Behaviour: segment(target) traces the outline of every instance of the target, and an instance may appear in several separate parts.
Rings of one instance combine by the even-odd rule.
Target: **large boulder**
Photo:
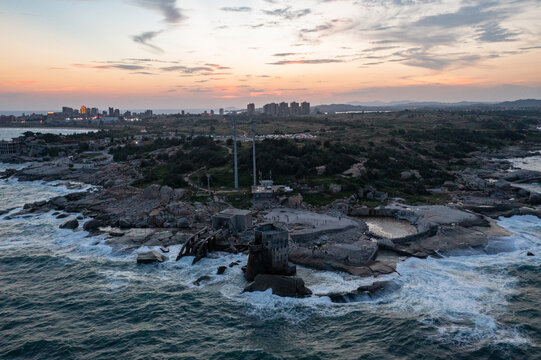
[[[337,303],[345,303],[366,300],[370,299],[369,298],[381,296],[396,291],[400,288],[400,285],[392,281],[378,281],[371,284],[372,285],[360,286],[358,289],[351,292],[343,293],[331,293],[320,296],[328,296],[332,302]]]
[[[303,199],[302,195],[300,194],[296,195],[295,195],[288,198],[287,202],[287,206],[290,208],[297,208],[301,207]]]
[[[271,275],[265,274],[260,274],[256,276],[254,281],[245,288],[243,292],[265,291],[271,288],[273,294],[284,297],[305,297],[312,294],[311,290],[305,287],[304,281],[300,278],[295,276]]]
[[[541,205],[541,194],[533,192],[531,192],[528,200],[529,204],[536,205]]]
[[[50,201],[50,202],[54,207],[56,209],[61,210],[65,208],[68,202],[65,196],[59,196],[58,197],[52,198]]]
[[[166,257],[163,255],[155,251],[148,251],[150,252],[139,253],[137,257],[137,263],[147,264],[152,263],[158,262],[162,262],[166,261]]]
[[[100,221],[93,219],[90,220],[84,223],[83,228],[85,231],[89,231],[89,232],[98,230],[101,225]]]
[[[70,229],[74,230],[75,229],[79,226],[79,221],[78,223],[77,219],[71,219],[67,220],[63,223],[60,226],[61,229]]]

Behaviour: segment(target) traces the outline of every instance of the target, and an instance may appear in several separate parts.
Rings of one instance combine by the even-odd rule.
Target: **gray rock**
[[[98,230],[101,225],[100,221],[93,219],[90,220],[84,223],[83,228],[86,231],[93,231]]]
[[[131,222],[127,219],[125,218],[121,218],[119,221],[119,227],[122,228],[128,228],[132,227],[132,226]]]
[[[66,218],[70,215],[68,214],[62,213],[64,214],[60,214],[56,216],[57,219],[61,219]]]
[[[511,189],[511,187],[510,183],[504,180],[498,180],[494,185],[497,189],[501,190],[506,191]]]
[[[329,191],[331,191],[333,193],[337,193],[341,191],[342,191],[342,187],[340,185],[336,184],[332,184],[330,185],[329,186]]]
[[[531,192],[528,201],[528,203],[532,205],[541,205],[541,194],[533,192]]]
[[[75,229],[79,226],[79,221],[78,223],[77,219],[70,219],[68,220],[67,220],[59,226],[61,227],[59,228],[66,229],[70,229],[74,230]]]
[[[181,228],[190,228],[190,223],[188,219],[184,217],[185,218],[182,218],[178,219],[176,223],[176,227]]]
[[[379,262],[375,262],[375,263],[369,266],[372,271],[376,276],[379,275],[389,274],[395,272],[396,270],[396,264],[390,263]]]
[[[160,186],[156,184],[153,184],[149,186],[143,191],[142,197],[145,199],[149,200],[153,200],[159,198],[160,194]]]
[[[527,254],[527,256],[531,256],[529,257],[534,256],[535,256],[535,254],[531,252],[528,251]]]
[[[312,291],[305,287],[304,281],[301,278],[294,276],[272,275],[264,274],[258,274],[252,283],[245,288],[243,292],[265,291],[271,288],[273,294],[284,297],[305,297],[311,295]]]
[[[381,296],[398,290],[401,286],[392,281],[378,281],[371,284],[372,285],[361,286],[356,290],[351,292],[345,293],[332,293],[319,296],[328,296],[332,302],[337,303],[347,303],[351,302],[360,301],[367,297],[370,298],[377,296]]]
[[[201,283],[206,281],[210,280],[210,277],[205,275],[206,276],[202,276],[200,277],[195,281],[193,283],[194,285],[199,286],[200,286]]]
[[[166,261],[166,257],[163,255],[155,251],[148,251],[150,252],[139,253],[137,257],[137,263],[147,264],[150,263],[158,262],[162,262]]]
[[[378,248],[382,249],[393,250],[394,250],[396,245],[394,243],[392,240],[385,238],[381,238],[383,239],[378,239],[377,244],[378,244]]]
[[[171,187],[167,186],[161,186],[159,196],[162,203],[168,203],[170,200],[173,194],[173,190]]]
[[[221,275],[226,271],[227,267],[225,266],[220,266],[217,270],[217,275]]]
[[[66,198],[64,196],[60,196],[51,199],[50,202],[56,209],[60,209],[60,210],[64,209],[68,202]]]
[[[352,209],[351,211],[351,215],[354,216],[369,216],[370,214],[370,208],[366,207],[367,206],[363,206],[361,207],[357,207]]]
[[[409,180],[413,177],[413,173],[412,173],[409,171],[405,171],[401,172],[401,180]]]

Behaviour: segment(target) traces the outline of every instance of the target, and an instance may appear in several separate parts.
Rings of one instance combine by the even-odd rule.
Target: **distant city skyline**
[[[254,102],[258,108],[268,103],[306,99],[313,104],[384,101],[438,101],[442,102],[475,101],[493,102],[529,98],[541,98],[541,44],[540,2],[536,0],[504,1],[458,0],[417,0],[407,1],[385,0],[299,0],[294,2],[282,0],[238,0],[226,4],[202,0],[44,0],[0,1],[0,31],[5,34],[0,62],[0,111],[55,110],[66,104],[78,105],[87,104],[103,109],[113,105],[121,109],[193,109],[246,108],[246,104]]]

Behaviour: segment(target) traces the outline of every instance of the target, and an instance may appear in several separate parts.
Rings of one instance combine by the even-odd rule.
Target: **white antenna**
[[[256,157],[255,138],[255,133],[254,122],[252,118],[250,117],[251,128],[252,132],[253,152],[253,185],[254,187],[257,186],[256,164]]]
[[[237,130],[236,117],[233,117],[233,130],[234,154],[234,185],[235,189],[238,189],[238,176],[237,155]]]

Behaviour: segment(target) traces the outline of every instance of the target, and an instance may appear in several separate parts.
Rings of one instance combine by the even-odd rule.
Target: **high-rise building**
[[[182,117],[183,116],[185,115],[185,111],[183,109],[181,112]]]
[[[263,109],[265,115],[276,116],[278,115],[278,104],[276,103],[271,103],[264,105]]]
[[[120,111],[119,109],[115,109],[114,111],[114,115],[115,117],[119,117],[120,115]]]
[[[253,103],[249,103],[247,106],[247,111],[248,115],[251,115],[255,114],[255,104]]]
[[[279,115],[282,116],[288,116],[289,114],[289,108],[288,103],[284,102],[281,102],[279,105]]]
[[[99,112],[98,108],[94,108],[96,107],[92,108],[91,107],[90,114],[92,116],[96,116],[100,113]]]
[[[82,105],[80,109],[80,114],[83,115],[87,114],[87,110],[86,106]]]
[[[219,115],[222,116],[224,115],[224,110],[225,109],[221,108],[219,110]]]
[[[210,110],[210,115],[213,116],[214,116],[214,110]]]
[[[108,110],[109,117],[110,115],[111,117],[114,116],[114,109],[113,107],[109,107]]]
[[[293,116],[299,115],[300,113],[300,108],[299,103],[295,102],[291,102],[290,105],[290,114]]]
[[[309,115],[310,113],[310,103],[306,102],[302,102],[301,105],[301,114],[304,115]]]
[[[146,110],[144,114],[146,117],[152,117],[153,114],[152,110]]]
[[[66,115],[70,115],[73,114],[73,108],[69,107],[62,107],[62,113]]]

